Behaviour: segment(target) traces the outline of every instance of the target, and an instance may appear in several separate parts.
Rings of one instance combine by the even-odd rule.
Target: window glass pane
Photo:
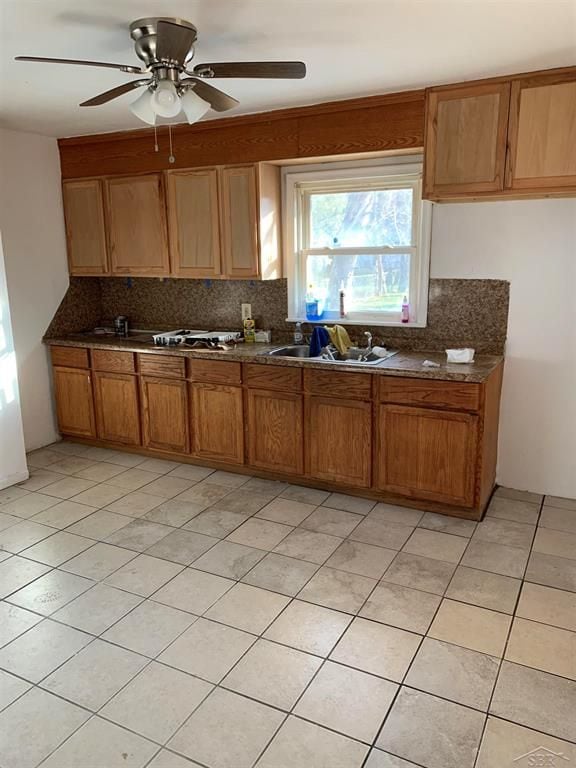
[[[401,189],[371,190],[344,192],[310,193],[310,248],[348,247],[404,246],[412,244],[412,217],[413,189]]]
[[[374,255],[308,255],[306,272],[307,288],[312,285],[312,291],[319,300],[325,311],[339,311],[339,292],[342,285],[345,292],[345,308],[347,312],[376,312],[381,311],[400,312],[403,296],[409,296],[410,284],[410,254],[395,254]]]

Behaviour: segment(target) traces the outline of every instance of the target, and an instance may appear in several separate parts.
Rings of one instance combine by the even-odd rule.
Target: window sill
[[[412,321],[408,323],[404,323],[396,321],[386,321],[369,319],[361,320],[351,320],[347,318],[326,318],[316,321],[312,321],[305,318],[298,317],[294,318],[290,317],[285,320],[289,323],[294,323],[298,322],[313,325],[332,325],[353,326],[376,327],[418,328],[426,328],[428,323]]]

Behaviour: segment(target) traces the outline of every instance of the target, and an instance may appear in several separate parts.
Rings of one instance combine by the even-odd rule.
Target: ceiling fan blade
[[[199,64],[194,67],[194,74],[201,77],[228,78],[278,78],[297,79],[304,78],[306,74],[306,66],[303,62],[293,61],[283,61],[279,62],[234,62]]]
[[[240,102],[236,99],[223,92],[211,85],[195,77],[181,79],[182,84],[189,83],[194,83],[194,92],[201,98],[210,103],[212,109],[218,112],[226,111],[238,105]]]
[[[109,68],[131,73],[140,74],[144,72],[140,67],[128,65],[123,65],[112,63],[108,63],[91,61],[53,58],[25,56],[17,56],[14,60],[21,61],[49,63],[67,64],[89,66],[105,68]]]
[[[156,43],[156,58],[160,60],[167,60],[174,61],[184,64],[189,53],[196,39],[197,34],[195,29],[191,27],[185,26],[161,19],[157,22]]]
[[[108,102],[114,99],[139,87],[150,84],[153,80],[141,79],[126,83],[121,85],[100,94],[87,101],[83,102],[79,106],[83,107],[90,106],[97,106]]]

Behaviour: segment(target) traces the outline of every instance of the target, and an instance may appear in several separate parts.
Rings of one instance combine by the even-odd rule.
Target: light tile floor
[[[576,765],[576,501],[499,488],[481,524],[333,493],[61,441],[29,455],[30,480],[0,492],[0,761],[1,768],[186,768],[522,768],[529,765]]]

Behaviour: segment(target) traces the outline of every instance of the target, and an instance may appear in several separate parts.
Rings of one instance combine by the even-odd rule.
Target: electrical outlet
[[[252,313],[251,304],[247,303],[242,303],[241,305],[241,309],[242,319],[243,321],[252,317]]]

